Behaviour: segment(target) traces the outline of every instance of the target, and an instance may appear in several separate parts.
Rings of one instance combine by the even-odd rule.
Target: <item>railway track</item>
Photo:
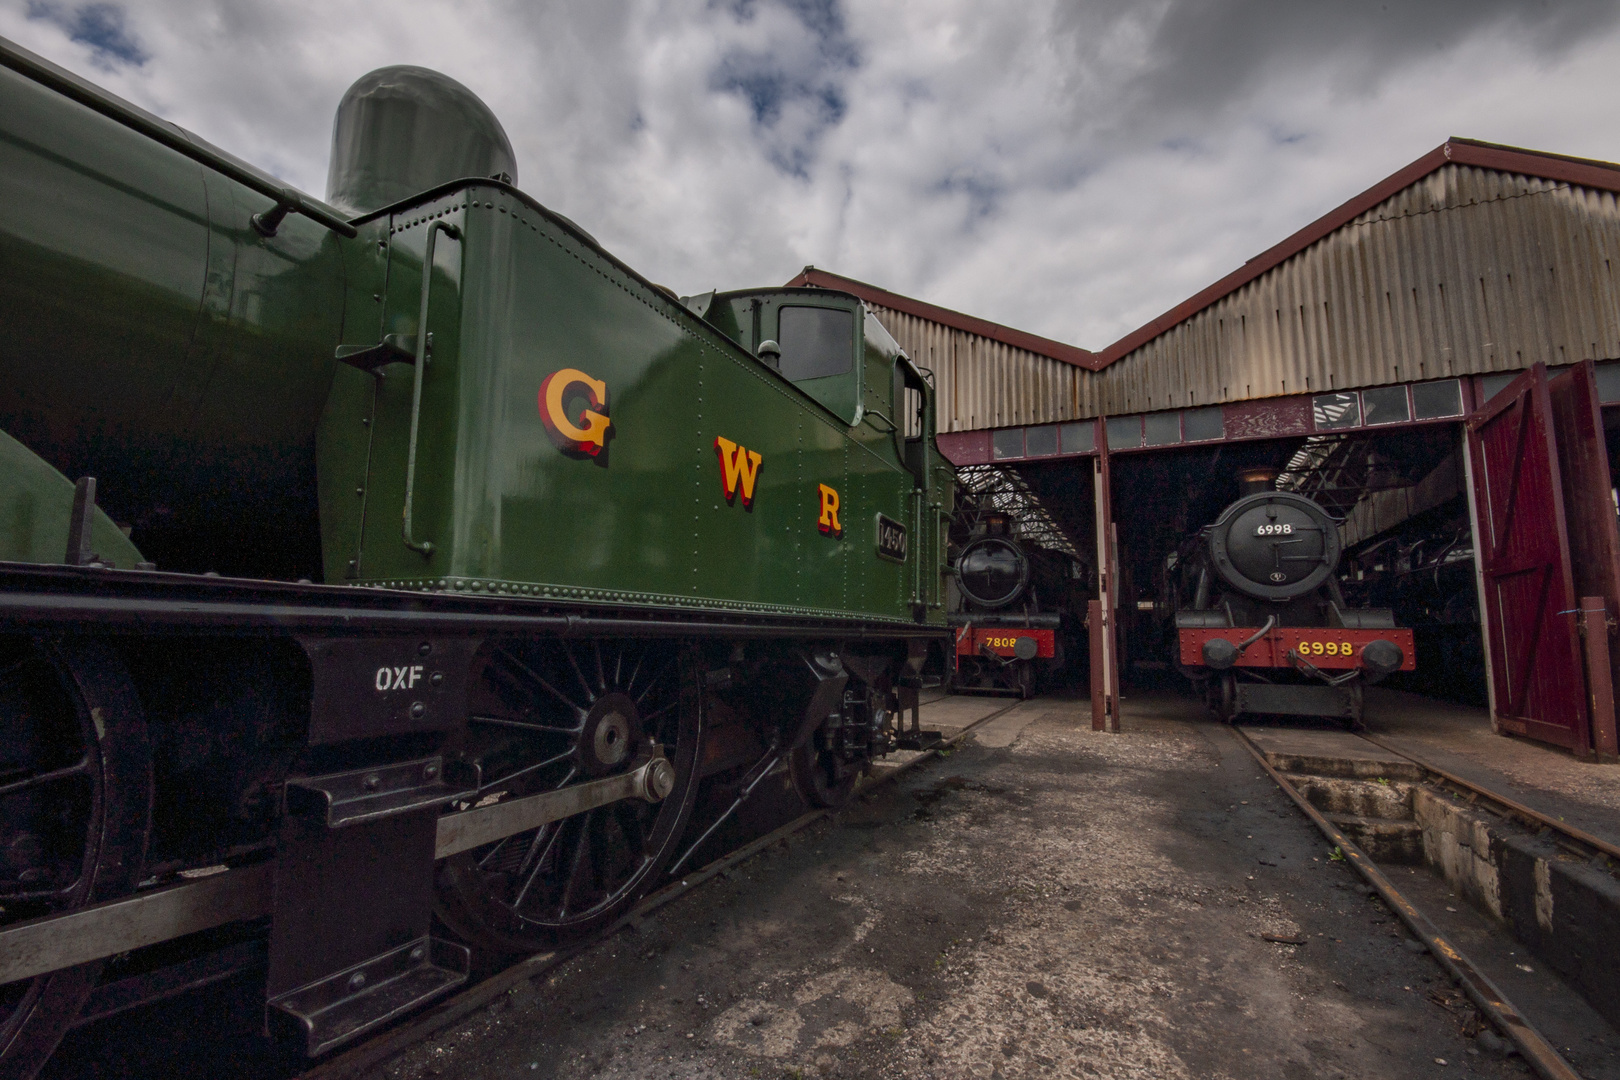
[[[305,1070],[297,1080],[342,1080],[366,1072],[487,1005],[511,989],[557,967],[725,872],[838,811],[831,809],[815,809],[645,896],[630,912],[606,928],[572,947],[528,956],[429,1009],[422,1014]],[[981,717],[935,747],[863,781],[855,795],[860,796],[961,744],[977,729],[1029,702],[1020,699]],[[925,706],[947,695],[919,702]]]
[[[1580,1080],[1580,1074],[1474,962],[1436,927],[1435,922],[1397,886],[1361,848],[1268,759],[1266,752],[1238,726],[1228,729],[1257,763],[1336,848],[1391,910],[1396,914],[1496,1028],[1516,1046],[1526,1062],[1545,1080]],[[1427,783],[1476,805],[1483,803],[1502,818],[1513,820],[1545,836],[1550,833],[1562,847],[1587,859],[1620,859],[1620,847],[1438,767],[1374,737],[1363,734],[1355,737],[1412,763],[1425,774]]]

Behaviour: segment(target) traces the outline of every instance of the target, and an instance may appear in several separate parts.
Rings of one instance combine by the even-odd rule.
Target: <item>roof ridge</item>
[[[1447,164],[1464,165],[1532,176],[1620,193],[1620,164],[1529,150],[1454,136],[1431,151],[1319,217],[1180,304],[1095,353],[1100,370],[1209,307]]]

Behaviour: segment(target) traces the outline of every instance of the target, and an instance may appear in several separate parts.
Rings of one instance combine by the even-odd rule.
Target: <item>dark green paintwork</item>
[[[11,436],[0,434],[0,526],[0,550],[7,560],[34,563],[62,563],[67,553],[75,486]],[[131,569],[144,560],[141,554],[106,514],[98,509],[93,516],[91,534],[92,552],[118,568]]]
[[[348,243],[302,216],[287,218],[274,238],[258,236],[248,218],[269,208],[270,200],[8,69],[0,69],[0,338],[0,426],[68,477],[96,475],[103,507],[135,527],[135,540],[165,568],[288,576],[316,572],[313,555],[299,563],[294,548],[315,549],[313,432],[329,389],[343,310],[342,247]]]
[[[28,498],[64,520],[64,478],[95,474],[108,513],[134,526],[134,545],[105,552],[121,565],[144,552],[165,568],[262,576],[321,576],[331,582],[673,607],[940,622],[940,514],[950,480],[929,439],[905,441],[894,430],[896,385],[909,364],[856,298],[818,290],[766,290],[721,298],[708,322],[624,267],[578,230],[499,182],[461,181],[361,221],[351,241],[293,215],[267,240],[248,224],[268,199],[10,71],[0,73],[0,427],[12,467],[0,478],[1,560],[52,557],[56,535],[24,522]],[[844,307],[857,327],[851,373],[795,387],[752,356],[755,327],[726,327],[721,316],[746,295],[769,333],[782,303]],[[334,360],[338,347],[374,347],[388,334],[416,335],[426,229],[439,219],[460,227],[460,239],[440,234],[429,321],[434,353],[424,373],[413,532],[435,546],[428,557],[405,546],[402,525],[414,367],[398,361],[372,374]],[[613,430],[607,450],[595,459],[558,450],[542,426],[537,397],[544,377],[567,366],[608,382]],[[764,456],[752,507],[722,498],[716,435]],[[911,552],[903,564],[877,556],[878,513],[907,525]],[[818,483],[840,492],[841,537],[818,532]]]
[[[382,333],[415,334],[424,236],[431,221],[444,220],[463,230],[461,243],[440,241],[429,322],[435,351],[425,374],[414,510],[414,531],[436,547],[427,557],[405,547],[401,527],[413,368],[390,363],[376,380],[359,372],[341,375],[322,425],[321,446],[335,450],[354,433],[370,437],[364,454],[350,446],[322,458],[328,577],[399,587],[484,591],[643,604],[845,614],[912,621],[914,602],[937,599],[937,561],[927,574],[876,556],[876,517],[880,511],[926,540],[912,555],[937,559],[937,511],[913,496],[920,485],[891,426],[870,413],[892,416],[897,349],[886,334],[854,343],[861,360],[845,378],[844,400],[867,418],[852,427],[675,301],[625,270],[583,237],[503,185],[475,185],[453,190],[361,226],[368,251],[389,240]],[[560,451],[540,421],[538,391],[547,374],[575,367],[608,383],[613,430],[606,450],[596,459]],[[723,499],[715,438],[720,435],[764,455],[752,508]],[[840,491],[843,536],[824,536],[817,527],[820,482]],[[838,294],[804,289],[796,302],[844,306],[865,322],[859,300]],[[354,289],[351,305],[368,301]]]

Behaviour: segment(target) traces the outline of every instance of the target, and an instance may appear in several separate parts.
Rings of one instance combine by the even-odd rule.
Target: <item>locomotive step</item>
[[[314,1057],[378,1027],[416,1007],[443,995],[466,981],[470,971],[470,952],[465,946],[426,936],[271,1000],[269,1013],[275,1026],[304,1043],[307,1055]]]

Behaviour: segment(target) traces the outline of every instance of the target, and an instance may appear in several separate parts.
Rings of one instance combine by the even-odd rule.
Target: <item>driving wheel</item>
[[[151,755],[142,708],[118,655],[99,642],[13,636],[0,639],[0,926],[71,910],[132,892],[140,878],[151,818]],[[77,1016],[98,978],[104,962],[95,961],[0,985],[0,1076],[31,1077],[45,1062]]]
[[[481,767],[481,788],[465,805],[482,805],[564,788],[632,770],[651,754],[661,752],[674,768],[674,788],[659,802],[628,798],[444,859],[437,870],[437,915],[468,941],[507,950],[538,951],[581,937],[617,917],[657,880],[685,826],[695,798],[703,720],[695,659],[677,644],[653,641],[551,641],[501,642],[487,652],[474,694],[464,756]]]

